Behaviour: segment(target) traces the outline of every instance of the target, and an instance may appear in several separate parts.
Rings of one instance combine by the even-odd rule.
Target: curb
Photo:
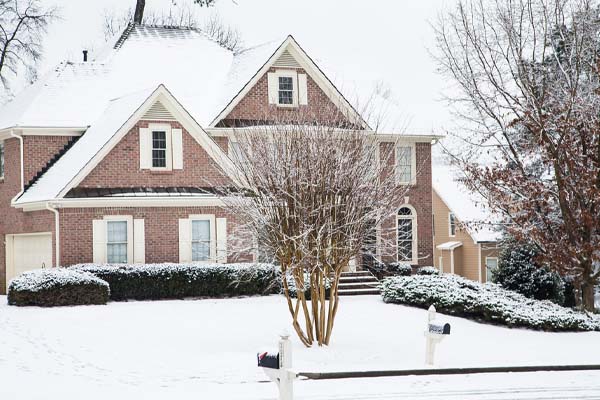
[[[396,370],[372,371],[331,372],[301,372],[296,375],[312,380],[328,380],[337,379],[360,378],[389,377],[417,375],[452,375],[473,374],[496,373],[519,372],[559,371],[573,371],[600,370],[600,365],[549,365],[544,366],[529,366],[495,367],[485,367],[428,369]]]

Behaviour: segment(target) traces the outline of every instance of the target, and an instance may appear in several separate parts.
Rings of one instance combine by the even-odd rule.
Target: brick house
[[[235,262],[227,247],[227,233],[235,230],[236,219],[206,187],[229,182],[233,166],[229,156],[235,127],[270,124],[274,115],[279,121],[328,107],[338,109],[355,126],[370,132],[368,125],[292,37],[234,54],[193,29],[130,25],[116,42],[101,52],[91,61],[62,63],[0,110],[0,294],[10,279],[25,270],[82,263]],[[384,223],[392,232],[402,229],[410,234],[408,250],[392,256],[418,265],[433,265],[431,145],[435,135],[377,134],[381,149],[407,155],[409,162],[396,166],[409,188],[405,201]]]

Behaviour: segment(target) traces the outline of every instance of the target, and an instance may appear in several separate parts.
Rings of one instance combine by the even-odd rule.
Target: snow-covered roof
[[[441,244],[435,247],[439,250],[453,250],[461,246],[462,246],[462,242],[458,241],[450,241]]]
[[[432,182],[433,188],[442,200],[456,216],[460,222],[465,224],[470,234],[476,242],[493,242],[499,240],[502,235],[495,229],[493,224],[497,219],[484,204],[483,198],[479,195],[470,191],[459,181],[460,173],[455,167],[449,165],[441,160],[434,157],[432,164]]]
[[[110,101],[104,111],[81,138],[35,183],[18,199],[17,203],[22,204],[45,200],[54,199],[92,159],[108,142],[131,116],[151,95],[155,88],[144,90]]]
[[[77,63],[62,63],[20,94],[11,102],[0,109],[0,128],[40,126],[47,127],[86,127],[97,121],[106,108],[111,99],[122,97],[129,93],[164,84],[186,108],[197,122],[206,127],[263,65],[284,40],[268,43],[237,53],[226,49],[199,31],[191,29],[145,26],[136,25],[126,31],[114,47],[110,46],[93,61]]]

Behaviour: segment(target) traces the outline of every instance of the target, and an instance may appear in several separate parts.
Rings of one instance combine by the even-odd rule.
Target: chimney
[[[87,62],[88,60],[88,50],[83,50],[83,62]]]

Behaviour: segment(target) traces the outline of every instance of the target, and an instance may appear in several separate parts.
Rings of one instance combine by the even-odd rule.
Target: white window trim
[[[396,258],[397,262],[407,262],[407,260],[399,260],[398,237],[398,221],[401,219],[412,219],[413,222],[412,227],[412,258],[409,262],[413,265],[418,264],[418,239],[417,235],[418,231],[417,223],[418,217],[416,211],[414,207],[408,204],[402,204],[396,211],[396,226],[395,230],[396,238]],[[409,217],[403,216],[399,216],[398,213],[399,209],[406,207],[410,209],[412,215]]]
[[[448,215],[448,231],[449,237],[456,237],[457,221],[455,213],[451,212],[449,212]],[[454,235],[452,232],[452,217],[454,217]]]
[[[150,144],[149,148],[150,154],[150,170],[155,171],[171,171],[173,168],[173,159],[172,132],[172,128],[170,124],[149,124],[148,127],[150,134]],[[166,167],[154,167],[153,164],[152,154],[153,148],[153,131],[164,131],[166,139]]]
[[[129,215],[108,215],[103,217],[106,223],[104,225],[106,233],[105,234],[105,262],[108,262],[108,222],[127,222],[127,264],[134,264],[134,237],[133,216]]]
[[[200,214],[196,215],[189,215],[188,220],[189,218],[190,224],[189,222],[190,251],[191,259],[193,263],[215,263],[217,258],[216,249],[216,219],[214,214]],[[192,247],[193,249],[193,221],[205,221],[208,220],[210,224],[209,228],[210,234],[210,242],[209,259],[205,261],[194,261]]]
[[[397,142],[394,151],[394,169],[397,183],[403,185],[416,185],[416,143],[401,142]],[[408,181],[401,181],[399,178],[399,169],[397,151],[399,147],[411,147],[411,180],[407,182]]]
[[[491,280],[491,276],[489,276],[488,260],[494,259],[495,261],[496,259],[496,269],[498,266],[498,257],[486,257],[485,260],[486,278],[486,282],[490,282]]]
[[[277,101],[276,103],[277,107],[288,108],[297,108],[299,104],[298,77],[297,71],[293,70],[276,70],[274,75],[277,83],[276,87],[277,91]],[[288,77],[292,78],[292,104],[283,104],[279,102],[279,77]]]

